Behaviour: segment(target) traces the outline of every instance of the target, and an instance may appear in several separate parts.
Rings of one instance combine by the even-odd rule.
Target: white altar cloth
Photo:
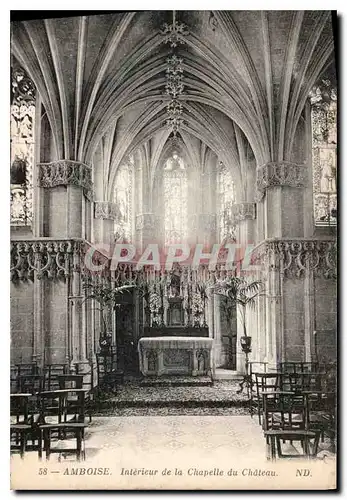
[[[213,345],[213,339],[204,337],[192,337],[164,336],[162,337],[144,337],[139,339],[138,346],[139,360],[140,370],[143,375],[148,376],[153,375],[157,376],[164,375],[183,375],[202,376],[211,374],[211,353]]]

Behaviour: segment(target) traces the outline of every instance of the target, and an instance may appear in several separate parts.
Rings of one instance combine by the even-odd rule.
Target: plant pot
[[[106,334],[101,337],[100,337],[99,341],[100,351],[103,353],[109,353],[111,349],[112,341],[112,334],[110,333],[106,333]]]
[[[240,339],[240,344],[243,352],[246,353],[250,353],[251,351],[251,344],[252,338],[249,336],[242,336]]]

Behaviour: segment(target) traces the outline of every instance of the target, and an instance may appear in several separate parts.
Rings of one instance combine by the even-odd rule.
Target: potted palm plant
[[[99,343],[101,352],[105,353],[109,352],[112,342],[112,329],[110,324],[109,326],[109,312],[120,306],[120,299],[123,293],[128,292],[136,285],[124,285],[115,287],[108,283],[93,283],[88,281],[83,284],[83,287],[85,294],[84,302],[88,300],[94,300],[99,306],[95,308],[101,312],[101,323],[102,321],[101,332]]]
[[[230,304],[235,305],[239,313],[239,315],[243,329],[243,334],[240,338],[240,342],[242,350],[245,354],[245,368],[246,374],[243,381],[240,385],[241,387],[239,392],[243,391],[243,384],[247,383],[247,388],[251,382],[248,377],[248,355],[251,351],[251,337],[247,333],[247,312],[255,307],[257,297],[264,295],[264,289],[263,282],[259,280],[251,280],[241,276],[232,276],[218,281],[213,286],[214,293],[224,296],[229,300]]]
[[[259,280],[250,280],[245,277],[236,276],[232,276],[219,281],[213,285],[214,293],[227,297],[232,304],[235,304],[240,314],[240,317],[243,328],[243,335],[241,338],[241,345],[246,347],[251,345],[250,337],[247,334],[246,319],[248,310],[254,308],[256,303],[256,298],[264,294],[263,282]]]

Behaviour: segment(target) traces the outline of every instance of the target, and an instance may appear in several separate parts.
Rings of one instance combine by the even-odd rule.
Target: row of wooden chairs
[[[27,450],[37,450],[39,459],[42,459],[44,450],[47,461],[52,453],[59,453],[59,456],[74,453],[78,461],[85,458],[85,450],[84,441],[85,429],[88,425],[85,421],[85,389],[75,389],[60,389],[52,391],[43,391],[39,394],[21,393],[11,394],[11,453],[19,452],[22,458]],[[76,439],[76,446],[70,448],[58,446],[67,439]],[[38,413],[32,411],[30,407],[30,400],[33,396],[38,402]],[[69,395],[77,396],[72,405]]]
[[[305,372],[301,373],[297,372],[284,373],[280,372],[272,372],[268,373],[254,373],[253,375],[252,390],[250,396],[250,410],[252,417],[256,412],[258,415],[259,423],[261,423],[262,407],[262,393],[266,391],[287,391],[296,393],[304,391],[323,391],[326,393],[335,392],[335,387],[334,380],[321,373]]]
[[[319,442],[325,436],[335,439],[336,415],[336,377],[328,371],[323,372],[322,368],[313,364],[309,367],[300,364],[304,371],[299,371],[299,366],[289,367],[281,364],[282,372],[252,373],[252,382],[250,390],[250,407],[252,416],[257,412],[259,421],[262,426],[266,440],[268,458],[273,459],[287,457],[291,458],[290,454],[283,454],[282,445],[288,440],[291,444],[297,440],[301,443],[303,454],[306,458],[316,456]],[[318,372],[312,372],[314,368]]]
[[[75,390],[79,391],[84,389],[83,384],[84,375],[74,374],[64,374],[62,375],[57,375],[55,381],[55,385],[49,383],[47,387],[45,383],[47,381],[43,375],[23,375],[19,377],[18,390],[12,394],[19,393],[23,394],[26,393],[31,395],[28,401],[29,408],[31,412],[39,412],[39,396],[43,391],[66,390],[71,390],[67,402],[72,409],[74,407],[74,403],[77,398],[77,394]],[[90,423],[92,419],[92,403],[89,391],[85,389],[85,399],[86,411],[89,417]]]
[[[16,392],[20,391],[20,381],[23,380],[23,377],[36,376],[41,376],[44,381],[44,389],[49,390],[58,388],[57,376],[69,374],[69,368],[67,364],[54,364],[44,365],[42,369],[35,363],[29,363],[27,364],[18,364],[11,366],[11,392]]]

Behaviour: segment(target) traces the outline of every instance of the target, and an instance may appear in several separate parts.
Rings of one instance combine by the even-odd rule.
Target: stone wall
[[[337,287],[336,282],[328,281],[321,279],[316,279],[314,288],[315,294],[315,307],[316,311],[315,320],[315,325],[316,337],[315,341],[318,360],[326,359],[331,361],[336,360],[337,352],[336,353],[337,337]]]
[[[44,322],[45,328],[45,363],[64,363],[68,362],[69,356],[69,344],[71,344],[68,334],[69,330],[68,321],[68,294],[67,283],[60,281],[48,281],[44,283],[45,292],[44,296],[45,304]]]
[[[301,361],[305,360],[305,308],[309,307],[305,300],[303,279],[284,279],[283,284],[283,361]]]
[[[33,283],[29,282],[19,283],[20,284],[11,283],[10,292],[10,311],[11,317],[10,321],[11,341],[11,364],[20,363],[27,363],[32,361],[33,349],[33,339],[34,325],[33,321],[34,313],[33,290]]]

